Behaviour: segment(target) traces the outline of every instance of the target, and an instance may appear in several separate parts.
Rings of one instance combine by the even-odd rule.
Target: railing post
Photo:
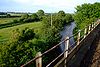
[[[87,28],[85,28],[84,33],[84,39],[86,37],[87,33]]]
[[[77,45],[79,45],[80,41],[80,34],[81,30],[79,30],[78,33],[77,41]]]
[[[39,52],[36,54],[37,55],[35,56],[40,58],[36,59],[36,67],[42,67],[42,57],[38,57],[42,55],[41,52]]]
[[[89,25],[88,34],[90,33],[91,29],[91,25]]]
[[[67,58],[68,53],[69,41],[69,37],[66,37],[67,42],[66,40],[65,43],[65,49],[64,58],[66,58]],[[66,67],[66,59],[65,59],[64,66],[65,67]]]
[[[98,22],[95,22],[95,26],[96,25],[95,27],[98,25]]]
[[[92,31],[94,28],[94,24],[92,22]]]
[[[94,29],[96,25],[95,26],[95,21],[94,24]]]
[[[95,24],[93,22],[93,30],[95,28]]]
[[[91,25],[91,30],[93,30],[93,22]]]

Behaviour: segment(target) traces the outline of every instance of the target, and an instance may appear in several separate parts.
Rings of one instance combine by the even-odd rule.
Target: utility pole
[[[51,27],[52,25],[52,12],[51,14]]]

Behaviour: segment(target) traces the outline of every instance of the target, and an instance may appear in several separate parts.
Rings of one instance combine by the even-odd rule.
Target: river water
[[[62,35],[61,41],[62,41],[68,36],[69,37],[73,36],[73,31],[73,30],[76,26],[75,22],[71,22],[70,24],[64,27],[64,28],[60,33],[61,37]],[[62,43],[60,46],[60,52],[63,52],[65,47],[65,44],[64,46],[65,43]],[[71,46],[74,42],[74,38],[72,37],[70,40],[70,44]]]

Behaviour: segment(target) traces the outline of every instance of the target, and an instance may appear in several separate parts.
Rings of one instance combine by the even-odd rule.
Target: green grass
[[[34,28],[35,30],[39,28],[41,25],[41,23],[39,22],[35,22],[33,23],[26,23],[24,24],[11,27],[0,29],[0,42],[3,41],[8,40],[12,34],[12,31],[16,29],[22,30],[23,29],[27,27],[30,28]]]
[[[0,18],[0,24],[4,24],[9,23],[16,19],[20,19],[17,17],[15,18]]]
[[[12,13],[9,15],[14,16],[20,16],[24,15],[24,13],[20,14],[14,14]],[[27,15],[31,15],[33,14],[29,14]]]
[[[9,14],[12,16],[22,16],[24,14]]]

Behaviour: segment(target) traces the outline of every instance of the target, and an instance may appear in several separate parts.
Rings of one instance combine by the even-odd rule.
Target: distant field
[[[24,15],[24,13],[20,14],[14,14],[12,13],[9,15],[14,16],[20,16]],[[33,14],[29,14],[27,15],[31,15]]]
[[[24,14],[9,14],[12,16],[22,16]]]
[[[10,23],[11,22],[15,19],[20,19],[17,17],[15,18],[0,18],[0,24]]]
[[[39,22],[36,22],[32,23],[26,23],[24,24],[11,27],[0,29],[0,42],[4,41],[9,39],[11,35],[13,30],[18,29],[20,30],[26,28],[26,27],[33,28],[36,30],[37,29],[41,26],[41,23]]]

